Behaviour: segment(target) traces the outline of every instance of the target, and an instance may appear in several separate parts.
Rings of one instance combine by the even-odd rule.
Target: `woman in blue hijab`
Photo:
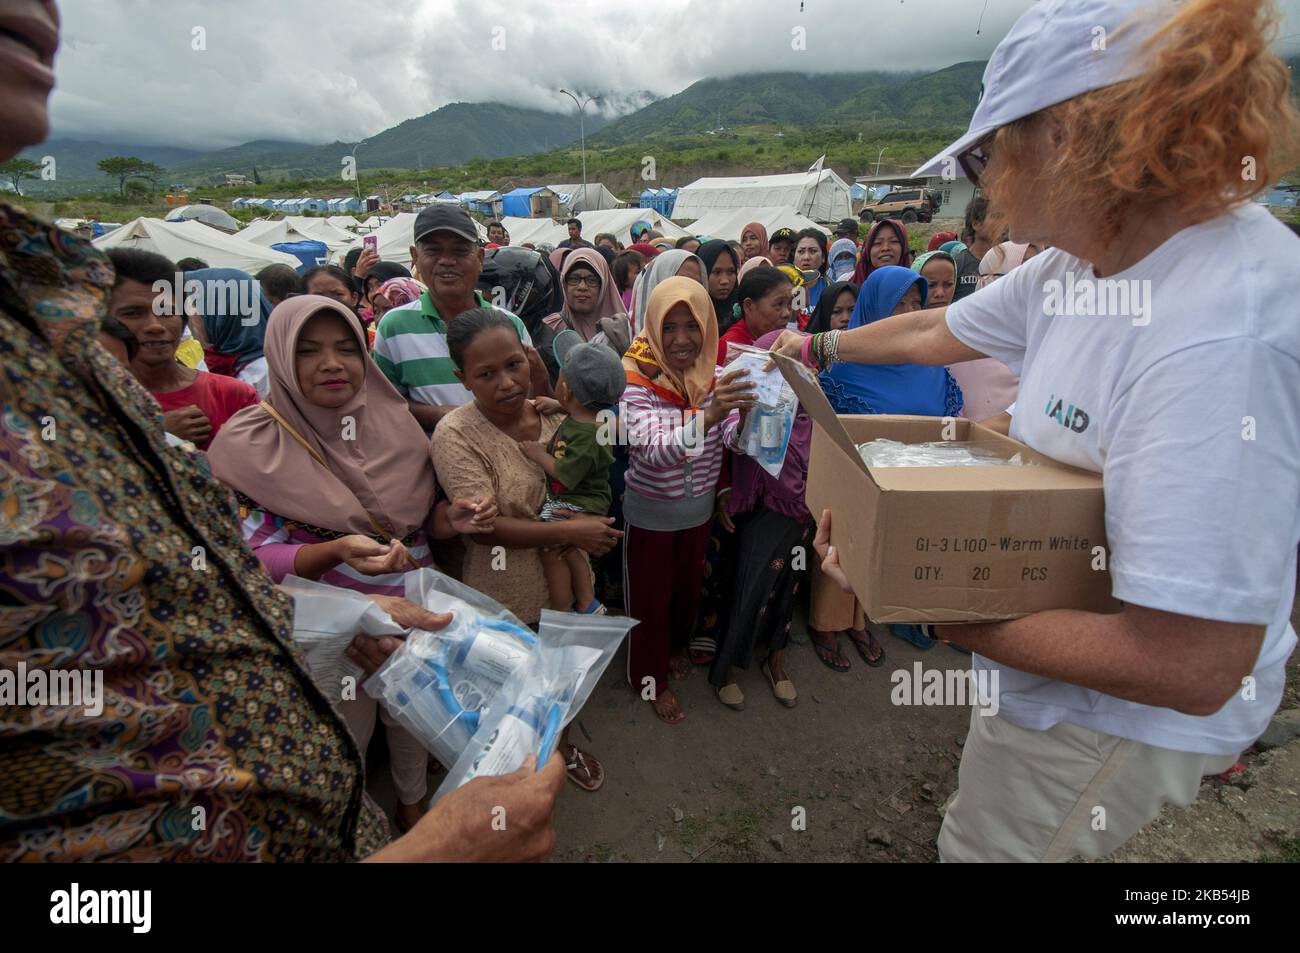
[[[820,375],[823,390],[837,413],[854,414],[904,414],[934,416],[958,416],[964,403],[961,390],[946,368],[912,364],[874,365],[843,363]],[[853,329],[896,314],[922,310],[926,306],[928,283],[921,275],[900,266],[883,266],[872,271],[859,293],[848,327]]]
[[[213,353],[233,359],[236,370],[263,355],[262,346],[271,306],[256,278],[244,271],[233,268],[205,268],[187,272],[185,276],[187,302],[193,305],[202,319],[209,348]],[[190,282],[199,282],[201,287],[195,289]]]
[[[202,321],[206,342],[205,359],[210,372],[241,378],[256,387],[260,395],[265,396],[267,372],[262,349],[267,323],[272,307],[256,278],[246,272],[232,268],[206,268],[187,272],[185,276],[186,303],[193,307]],[[196,289],[190,282],[199,282],[201,286]]]
[[[965,403],[960,388],[945,367],[910,364],[876,365],[846,363],[837,364],[819,376],[824,392],[838,414],[899,414],[957,417]],[[883,663],[884,653],[871,633],[864,614],[852,594],[836,594],[821,580],[814,577],[811,626],[816,630],[812,635],[819,659],[837,671],[848,665],[839,656],[834,638],[836,630],[846,631],[864,662],[873,667]],[[848,328],[853,329],[893,315],[923,310],[927,303],[928,281],[912,269],[888,264],[872,271],[859,292]],[[936,642],[916,625],[891,625],[892,633],[925,650]]]

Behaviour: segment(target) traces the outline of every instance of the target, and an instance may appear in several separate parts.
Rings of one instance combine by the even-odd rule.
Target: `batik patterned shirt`
[[[384,843],[386,826],[365,797],[362,760],[352,735],[294,653],[290,639],[292,607],[242,541],[232,495],[210,475],[203,455],[166,446],[158,405],[98,343],[97,332],[113,279],[110,263],[88,243],[0,203],[0,671],[0,677],[76,671],[103,677],[103,712],[44,704],[0,704],[0,860],[79,860],[337,861],[367,854]]]

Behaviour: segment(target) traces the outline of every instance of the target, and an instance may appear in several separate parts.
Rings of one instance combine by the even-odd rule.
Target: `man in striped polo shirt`
[[[447,324],[465,311],[493,305],[478,292],[475,286],[483,265],[483,253],[473,219],[462,207],[440,204],[424,208],[416,218],[411,256],[419,275],[428,289],[416,302],[390,309],[380,320],[374,342],[374,359],[389,379],[406,398],[415,418],[430,432],[445,414],[472,399],[471,392],[456,378],[446,342]],[[530,336],[518,317],[500,308],[517,327],[533,368],[534,393],[549,394],[545,368],[531,344]],[[543,386],[538,387],[538,371]]]

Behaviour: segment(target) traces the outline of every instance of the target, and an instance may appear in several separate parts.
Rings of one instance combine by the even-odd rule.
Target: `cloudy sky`
[[[55,136],[217,148],[259,138],[314,142],[359,139],[454,101],[494,101],[558,111],[574,106],[556,90],[563,87],[603,96],[617,112],[640,90],[668,96],[705,77],[769,69],[820,72],[875,69],[929,69],[985,57],[1033,0],[655,0],[647,4],[620,0],[63,0],[59,0],[64,24],[53,105]],[[1280,0],[1284,52],[1300,52],[1300,0]],[[792,29],[805,27],[806,49],[794,50]]]

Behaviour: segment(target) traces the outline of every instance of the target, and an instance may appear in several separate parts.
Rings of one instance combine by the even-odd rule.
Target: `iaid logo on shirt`
[[[1090,419],[1086,412],[1072,404],[1066,405],[1063,399],[1057,398],[1053,393],[1049,398],[1045,410],[1046,414],[1064,427],[1076,433],[1083,433],[1089,425]]]

